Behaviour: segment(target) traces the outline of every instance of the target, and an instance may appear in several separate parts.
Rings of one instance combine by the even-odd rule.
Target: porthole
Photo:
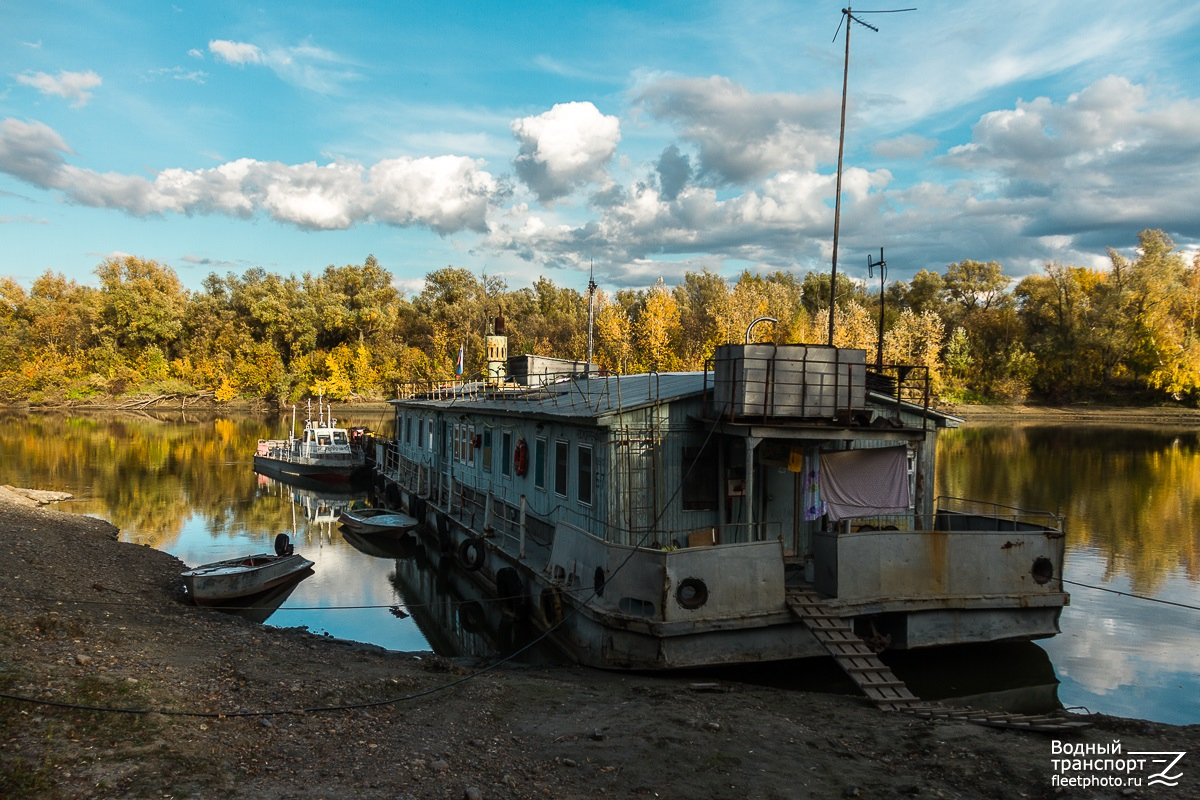
[[[1040,585],[1044,585],[1052,580],[1054,576],[1054,567],[1052,562],[1047,557],[1038,557],[1032,564],[1031,574],[1035,582]]]
[[[691,610],[697,609],[705,605],[708,599],[708,589],[703,580],[696,578],[687,578],[680,583],[676,593],[676,600],[681,607]]]

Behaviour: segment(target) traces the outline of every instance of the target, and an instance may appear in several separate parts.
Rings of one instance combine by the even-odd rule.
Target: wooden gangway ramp
[[[811,631],[839,666],[876,706],[885,711],[898,711],[929,719],[955,720],[996,727],[1045,732],[1065,732],[1090,727],[1090,723],[1053,714],[1029,715],[951,707],[921,700],[880,660],[878,656],[853,630],[848,620],[836,614],[814,591],[789,589],[786,602],[792,611]]]

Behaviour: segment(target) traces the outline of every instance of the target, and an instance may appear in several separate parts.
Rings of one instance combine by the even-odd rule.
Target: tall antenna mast
[[[592,259],[589,271],[588,298],[588,321],[587,344],[587,362],[585,368],[585,377],[590,377],[590,368],[593,358],[593,339],[594,317],[595,293],[597,288],[594,278],[594,259]]]
[[[857,23],[877,33],[877,28],[858,18],[849,6],[842,9],[842,17],[834,37],[835,41],[843,23],[845,24],[845,48],[843,81],[835,198],[835,210],[828,329],[828,345],[833,346],[834,340],[836,285],[840,222],[841,191],[842,183],[848,85],[848,71],[850,48],[850,34],[852,23]],[[917,10],[914,8],[877,11],[861,11],[857,14],[880,13],[896,13]]]

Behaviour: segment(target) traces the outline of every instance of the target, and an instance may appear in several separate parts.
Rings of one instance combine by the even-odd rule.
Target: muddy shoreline
[[[924,797],[1056,797],[1053,741],[1096,747],[1119,740],[1125,751],[1186,750],[1179,787],[1155,793],[1099,787],[1068,797],[1200,796],[1200,726],[1181,727],[1094,715],[1089,731],[1056,736],[884,714],[859,697],[803,693],[732,682],[697,684],[682,677],[621,674],[577,668],[480,668],[427,653],[397,653],[314,635],[302,630],[269,628],[185,603],[180,591],[181,561],[151,548],[117,541],[117,530],[106,523],[52,509],[0,506],[0,542],[6,566],[0,573],[0,692],[11,697],[0,698],[0,796],[10,798],[206,797],[253,798],[590,798],[599,796],[665,798]]]

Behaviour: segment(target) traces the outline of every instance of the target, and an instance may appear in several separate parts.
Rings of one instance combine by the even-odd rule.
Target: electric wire
[[[1113,594],[1187,609],[1192,610],[1200,611],[1200,606],[1197,606],[1179,602],[1157,598],[1145,595],[1129,592],[1068,580],[1064,578],[1063,583]]]

